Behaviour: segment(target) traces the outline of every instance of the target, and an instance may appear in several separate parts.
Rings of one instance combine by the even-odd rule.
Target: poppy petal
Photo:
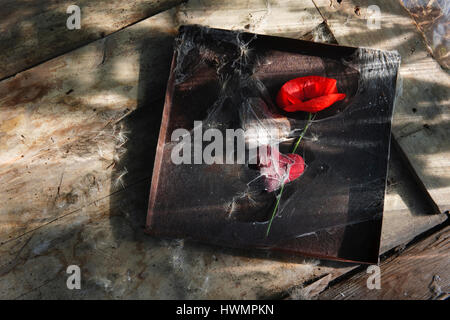
[[[334,79],[317,76],[308,76],[293,79],[285,83],[277,94],[277,104],[284,110],[288,112],[304,111],[311,112],[317,112],[330,106],[337,101],[344,99],[346,95],[338,92],[337,85],[336,87],[337,81]]]
[[[267,147],[267,155],[265,155],[260,160],[259,166],[261,174],[264,176],[265,188],[269,193],[281,187],[281,185],[292,181],[301,176],[305,169],[305,163],[302,157],[296,154],[280,154],[275,148]],[[265,161],[262,161],[264,157]]]
[[[290,182],[296,179],[303,173],[305,168],[305,164],[304,160],[300,155],[296,154],[287,154],[286,156],[292,160],[293,162],[289,169],[289,176],[286,182]]]
[[[290,112],[303,111],[315,113],[320,111],[330,106],[336,102],[345,99],[346,95],[344,94],[337,93],[335,94],[331,94],[312,99],[302,102],[296,104],[292,104],[284,108],[285,111]]]

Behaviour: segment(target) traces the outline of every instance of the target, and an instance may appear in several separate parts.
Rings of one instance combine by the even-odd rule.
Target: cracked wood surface
[[[311,2],[278,2],[252,1],[236,4],[236,14],[228,15],[229,5],[214,0],[201,9],[202,2],[193,1],[142,21],[132,26],[0,82],[0,200],[0,298],[263,298],[325,275],[332,278],[349,270],[352,266],[266,252],[249,252],[207,246],[180,241],[169,241],[150,238],[143,233],[152,168],[172,50],[172,41],[179,23],[203,23],[216,27],[241,29],[300,38],[304,34],[317,40],[330,38],[314,27],[323,21]],[[417,235],[442,222],[446,216],[429,214],[433,211],[394,151],[390,164],[390,180],[385,201],[382,243],[382,251],[407,242]],[[71,264],[79,264],[82,274],[82,290],[67,290],[65,269]],[[312,17],[304,24],[305,16]]]

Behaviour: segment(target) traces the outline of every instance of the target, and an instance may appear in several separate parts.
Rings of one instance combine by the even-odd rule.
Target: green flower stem
[[[277,197],[277,201],[270,220],[269,223],[266,233],[266,237],[268,237],[269,232],[273,221],[277,211],[281,197],[282,194],[284,189],[284,184],[282,184],[280,192]]]
[[[280,191],[277,197],[277,201],[273,211],[272,214],[266,233],[266,237],[268,237],[272,223],[276,215],[282,195],[284,190],[285,185],[283,180],[282,185]],[[311,123],[312,115],[312,113],[308,113],[308,121],[306,125],[300,135],[293,149],[292,153],[295,153],[300,143]]]
[[[295,153],[299,145],[299,144],[304,136],[304,135],[309,127],[311,123],[312,115],[312,113],[309,113],[308,116],[308,121],[306,125],[298,139],[293,149],[292,153]]]

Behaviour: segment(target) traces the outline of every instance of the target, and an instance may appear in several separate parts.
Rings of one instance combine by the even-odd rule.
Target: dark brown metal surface
[[[172,64],[153,175],[146,231],[155,236],[191,239],[230,247],[276,249],[324,258],[376,264],[378,257],[390,140],[391,122],[399,57],[396,53],[321,44],[304,41],[188,26],[181,29]],[[270,234],[266,237],[267,226],[275,203],[275,194],[262,191],[251,198],[238,196],[246,193],[248,182],[258,176],[258,171],[246,164],[176,165],[171,162],[171,134],[177,127],[192,130],[194,121],[206,119],[210,109],[224,93],[223,78],[229,75],[227,86],[232,86],[234,80],[236,96],[230,96],[230,102],[221,104],[218,118],[222,127],[234,128],[239,127],[233,116],[242,97],[259,95],[241,88],[236,77],[249,77],[262,83],[274,102],[276,94],[283,83],[296,77],[318,75],[337,79],[339,91],[347,94],[347,98],[319,114],[299,147],[308,167],[301,177],[285,187],[279,214],[274,220]],[[293,128],[301,128],[305,125],[304,114],[285,114],[279,110],[279,116],[287,117]],[[225,62],[238,58],[245,48],[245,57],[236,65]],[[281,151],[290,152],[292,144],[281,144]]]

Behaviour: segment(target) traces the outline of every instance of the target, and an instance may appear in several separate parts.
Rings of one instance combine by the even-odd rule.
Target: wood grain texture
[[[292,287],[328,274],[341,274],[349,270],[349,265],[324,262],[291,256],[231,250],[194,244],[187,242],[152,239],[143,233],[154,153],[158,137],[163,101],[172,53],[172,42],[177,27],[186,15],[193,21],[208,20],[211,14],[224,15],[226,11],[216,3],[214,10],[201,10],[192,2],[155,16],[0,82],[0,252],[0,298],[260,298],[287,291]],[[388,188],[382,245],[384,249],[401,244],[442,221],[446,216],[428,214],[430,210],[414,183],[400,172],[400,177]],[[298,38],[316,27],[299,21],[311,4],[288,2],[293,7],[277,3],[289,15],[297,11],[299,16],[289,16],[298,23],[298,30],[291,24],[288,33]],[[82,272],[82,290],[67,290],[65,269],[71,264],[79,264]],[[243,9],[233,27],[245,29],[247,16],[254,15],[266,5],[261,1]],[[282,26],[271,31],[283,34],[284,15],[270,15],[267,25]],[[324,38],[316,31],[312,33],[319,39]],[[402,167],[402,162],[390,166]]]
[[[126,152],[127,133],[123,123],[117,122],[146,99],[145,107],[155,112],[148,126],[159,127],[158,100],[163,98],[172,51],[173,36],[176,32],[172,15],[166,14],[143,22],[113,36],[98,41],[0,82],[0,129],[1,135],[0,177],[2,205],[0,209],[0,242],[5,242],[64,215],[80,209],[90,203],[107,196],[123,186],[123,174],[137,181],[150,176],[151,172],[146,176],[134,169],[134,162],[118,168],[121,155]],[[150,140],[155,139],[151,133],[156,129],[149,127]]]
[[[450,290],[450,226],[409,247],[399,255],[389,258],[380,264],[381,276],[381,288],[370,290],[367,287],[367,282],[370,275],[365,272],[358,273],[345,281],[341,282],[320,294],[319,299],[427,299],[438,299],[449,294]]]
[[[2,2],[2,9],[0,13],[0,70],[0,80],[8,77],[37,64],[67,52],[112,33],[134,23],[181,3],[184,0],[134,0],[130,1],[110,0],[98,0],[94,1],[82,0],[76,2],[65,0],[43,0],[39,1],[7,0]],[[72,3],[78,5],[81,10],[81,30],[68,30],[66,22],[70,15],[65,12]]]
[[[339,43],[343,45],[361,46],[398,51],[403,59],[400,71],[402,94],[398,99],[394,116],[393,127],[393,133],[402,149],[407,156],[418,177],[441,212],[449,210],[450,206],[450,141],[448,137],[450,133],[450,77],[430,55],[421,35],[409,15],[399,1],[385,1],[345,0],[338,2],[334,0],[313,0],[326,20],[333,34]],[[380,29],[369,29],[368,24],[369,15],[367,9],[370,5],[377,5],[380,9]]]
[[[315,27],[323,21],[312,1],[280,0],[257,0],[235,1],[211,0],[206,2],[203,0],[192,0],[179,6],[178,18],[180,24],[199,24],[210,27],[234,30],[246,30],[254,33],[276,35],[294,38],[299,38],[304,34],[311,31]]]

